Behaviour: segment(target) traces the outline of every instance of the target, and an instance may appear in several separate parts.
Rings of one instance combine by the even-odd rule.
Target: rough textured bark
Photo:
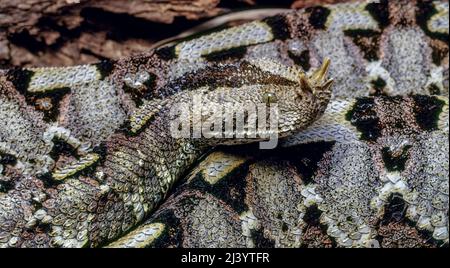
[[[291,8],[299,8],[321,3],[340,2],[344,0],[289,0],[273,2],[269,1],[239,0],[226,1],[214,0],[161,0],[157,1],[141,0],[133,0],[127,1],[113,0],[0,0],[0,68],[15,66],[63,66],[95,62],[100,59],[116,59],[148,50],[157,41],[171,37],[207,19],[237,8],[248,8],[256,4]]]
[[[212,17],[221,13],[225,9],[217,7],[219,0],[169,0],[155,1],[135,0],[131,1],[109,0],[92,1],[88,0],[0,0],[0,63],[4,66],[26,66],[69,65],[90,62],[103,58],[119,58],[146,49],[154,41],[165,37],[160,30],[155,30],[156,35],[149,35],[151,28],[160,28],[160,24],[171,24],[178,18],[183,21]]]

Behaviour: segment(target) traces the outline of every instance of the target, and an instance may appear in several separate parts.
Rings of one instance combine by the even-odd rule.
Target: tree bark
[[[119,0],[0,0],[0,63],[3,67],[14,66],[39,66],[80,64],[95,61],[102,58],[118,58],[145,50],[156,40],[166,36],[148,36],[144,38],[134,31],[132,35],[127,36],[127,27],[160,28],[162,24],[172,24],[177,19],[184,21],[213,17],[225,11],[217,6],[220,0],[161,0],[157,1],[139,0],[123,1]],[[149,29],[141,32],[148,35]],[[118,27],[122,20],[122,27]]]
[[[266,0],[127,0],[0,0],[0,68],[6,68],[16,66],[24,67],[37,66],[64,66],[89,63],[104,59],[115,59],[146,51],[156,42],[176,35],[194,26],[207,19],[237,8],[247,8],[260,3],[267,5],[289,8],[299,8],[322,3],[341,2],[346,0],[287,0],[270,2]]]

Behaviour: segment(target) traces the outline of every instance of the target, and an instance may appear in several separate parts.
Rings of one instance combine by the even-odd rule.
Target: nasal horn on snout
[[[331,89],[333,83],[333,79],[326,80],[327,75],[330,64],[330,58],[325,58],[322,64],[322,66],[307,77],[304,74],[300,75],[300,85],[303,90],[307,90],[311,91],[316,98],[319,105],[324,111],[331,97],[332,90]]]
[[[317,84],[322,83],[328,72],[328,71],[330,64],[330,60],[329,58],[325,58],[323,62],[321,67],[312,74],[310,78],[314,81],[313,82]]]
[[[302,89],[306,91],[310,91],[315,95],[320,92],[323,91],[330,91],[333,83],[333,79],[326,80],[324,83],[324,81],[327,75],[330,64],[330,59],[326,58],[325,58],[324,62],[323,62],[321,67],[312,73],[311,75],[307,76],[303,74],[300,74],[300,85]]]

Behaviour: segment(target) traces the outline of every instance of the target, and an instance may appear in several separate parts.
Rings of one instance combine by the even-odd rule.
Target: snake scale
[[[449,168],[448,111],[449,65],[448,32],[448,1],[374,1],[309,7],[184,39],[129,58],[81,66],[0,70],[0,247],[448,247]],[[277,133],[281,139],[276,150],[260,150],[252,139],[190,138],[173,138],[168,125],[173,118],[168,110],[189,100],[195,95],[203,96],[202,105],[252,103],[277,104],[280,112]],[[211,119],[211,114],[201,114],[201,120]],[[194,122],[189,114],[185,120]]]

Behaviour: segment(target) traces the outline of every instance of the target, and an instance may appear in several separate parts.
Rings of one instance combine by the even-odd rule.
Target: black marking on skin
[[[331,11],[327,8],[319,6],[315,7],[310,7],[305,10],[308,13],[310,13],[309,19],[309,23],[316,29],[318,29],[325,30],[326,28],[325,24],[326,24],[328,16],[330,15]]]
[[[93,148],[92,151],[94,153],[98,154],[99,156],[99,158],[96,163],[103,164],[105,160],[107,155],[107,151],[108,149],[105,143],[106,142],[103,142]]]
[[[130,121],[127,119],[118,127],[117,132],[122,134],[127,137],[134,136],[135,136],[135,134],[131,132],[131,128]]]
[[[271,239],[265,238],[262,230],[257,230],[251,229],[250,232],[251,237],[254,242],[256,248],[274,248],[275,246],[275,241],[274,241]]]
[[[164,224],[164,229],[160,236],[153,241],[148,247],[161,248],[181,247],[183,242],[183,229],[179,219],[175,215],[173,211],[169,209],[165,209],[160,213],[151,219],[151,223],[160,223]]]
[[[7,193],[14,188],[15,185],[12,180],[5,181],[1,180],[0,180],[0,193]]]
[[[387,225],[391,222],[401,222],[411,227],[415,228],[426,243],[434,247],[441,247],[446,244],[441,241],[436,241],[432,236],[432,232],[425,230],[421,230],[417,228],[415,223],[410,220],[405,216],[407,207],[407,205],[402,195],[397,193],[389,195],[388,201],[384,209],[385,212],[381,221],[380,220],[380,225]],[[382,237],[377,235],[377,240],[382,241]]]
[[[306,210],[305,214],[303,217],[304,222],[308,225],[304,228],[307,229],[309,225],[310,226],[316,226],[320,228],[323,234],[327,235],[327,226],[323,224],[320,223],[320,218],[322,214],[322,212],[315,203],[314,205],[307,207]],[[337,248],[337,243],[335,239],[334,238],[329,236],[330,239],[332,243],[331,247],[335,248],[336,246]],[[301,244],[301,248],[305,248],[309,245],[305,244]]]
[[[48,223],[43,223],[39,221],[36,226],[36,229],[34,230],[26,230],[32,232],[36,235],[37,234],[44,234],[42,233],[48,234],[51,232],[52,228],[52,224]],[[38,203],[35,205],[40,205],[41,207],[37,206],[35,206],[35,211],[41,209],[43,204]],[[46,238],[46,239],[49,243],[50,238]],[[34,206],[35,201],[33,200],[32,201]],[[32,248],[36,247],[34,246],[30,247]]]
[[[97,169],[97,168],[101,163],[100,159],[97,160],[97,161],[86,167],[81,170],[78,171],[68,177],[75,178],[79,176],[89,177],[92,178],[96,179],[95,172]]]
[[[369,61],[375,61],[379,59],[378,50],[379,52],[379,44],[381,33],[377,31],[369,30],[344,30],[344,34],[352,39],[354,44],[358,46],[363,54],[365,59]]]
[[[146,130],[147,128],[151,123],[154,118],[155,118],[156,114],[155,114],[147,120],[144,124],[140,126],[140,128],[135,131],[137,132],[132,132],[131,130],[132,128],[129,119],[125,120],[122,124],[118,129],[117,131],[121,133],[126,137],[134,137],[139,136],[142,132]]]
[[[348,111],[345,117],[353,125],[361,132],[361,139],[368,141],[375,141],[381,134],[381,130],[379,124],[379,119],[374,109],[375,107],[374,98],[358,98],[352,109]]]
[[[32,205],[35,210],[35,211],[43,208],[43,206],[42,202],[37,201],[39,200],[31,199],[30,201]],[[43,224],[41,225],[45,225],[40,222],[39,225]]]
[[[198,190],[202,192],[206,192],[211,194],[217,198],[224,201],[229,205],[239,214],[248,210],[248,206],[245,202],[245,195],[246,182],[245,177],[248,172],[248,164],[242,164],[242,165],[233,170],[222,178],[219,181],[212,185],[210,184],[202,178],[201,173],[198,173],[187,186],[190,189],[194,189]]]
[[[32,77],[34,74],[34,72],[29,70],[16,68],[7,71],[6,75],[8,80],[12,82],[15,88],[23,95],[25,95]]]
[[[77,177],[81,175],[86,177],[95,178],[94,174],[98,166],[103,164],[106,158],[107,150],[106,145],[103,143],[93,148],[93,153],[97,153],[99,155],[99,159],[90,165],[81,170],[80,170],[69,176],[70,177]],[[75,148],[74,148],[63,140],[57,138],[53,138],[52,141],[54,145],[51,152],[49,153],[50,157],[56,161],[58,161],[59,157],[62,155],[70,156],[74,157],[78,160],[80,156],[78,154]],[[54,180],[53,178],[50,179]]]
[[[152,92],[152,90],[156,88],[156,83],[157,75],[153,73],[149,72],[148,72],[150,77],[144,82],[145,87],[146,85],[147,90]]]
[[[55,137],[51,140],[54,144],[54,145],[49,155],[53,160],[58,161],[60,155],[71,156],[78,160],[80,156],[78,154],[76,149],[65,141]],[[103,164],[106,153],[106,147],[97,146],[92,151],[99,154],[99,158],[97,161],[83,169],[78,171],[69,177],[76,177],[81,175],[83,176],[95,178],[94,173],[98,165]],[[54,180],[50,174],[51,178],[47,178]]]
[[[157,55],[162,59],[168,61],[176,58],[175,46],[164,46],[166,47],[162,47],[156,50],[155,53]]]
[[[263,20],[262,21],[266,23],[271,29],[273,35],[275,39],[284,40],[290,38],[289,24],[287,22],[285,16],[281,15],[277,15],[275,16],[269,17]]]
[[[320,142],[304,144],[290,148],[290,147],[281,149],[277,152],[277,156],[283,159],[288,159],[296,168],[298,173],[302,175],[302,180],[306,185],[312,182],[319,163],[325,153],[331,150],[335,143],[334,141],[329,142]]]
[[[177,197],[176,204],[179,204],[178,208],[182,208],[177,210],[177,214],[181,217],[184,218],[199,204],[201,198],[203,198],[204,197],[200,197],[194,193],[188,191],[188,194],[184,195],[182,191],[177,190],[175,194],[172,196],[176,196],[178,192],[179,194],[180,192],[180,198]]]
[[[437,39],[443,41],[447,46],[448,48],[448,43],[449,35],[445,33],[433,32],[431,32],[427,25],[427,23],[432,16],[436,14],[438,12],[431,1],[419,1],[417,2],[416,21],[417,23],[424,32],[427,35],[433,39]]]
[[[59,114],[60,103],[66,94],[68,94],[71,92],[71,88],[65,87],[63,88],[57,88],[53,89],[49,92],[43,92],[33,93],[25,92],[26,102],[31,105],[34,106],[35,110],[42,112],[44,115],[43,119],[47,122],[52,122],[57,121]],[[36,102],[45,98],[50,99],[51,104],[51,108],[47,110],[45,109],[41,109]]]
[[[64,182],[62,181],[55,180],[50,172],[45,172],[47,173],[44,173],[36,175],[37,179],[41,180],[43,183],[45,188],[49,188],[54,187]]]
[[[309,225],[316,226],[320,226],[320,218],[322,214],[322,213],[318,208],[316,204],[313,205],[307,208],[305,214],[303,218],[304,222]]]
[[[442,46],[436,45],[431,44],[432,52],[432,59],[433,63],[440,67],[441,64],[443,59],[448,55],[449,51],[448,44],[448,40],[447,43],[442,42],[440,43],[443,43]]]
[[[3,172],[0,172],[0,174],[4,174],[6,170],[5,165],[15,166],[17,162],[17,158],[14,156],[10,154],[0,152],[0,166],[4,166],[3,168]],[[4,177],[0,182],[0,193],[6,193],[14,188],[15,184],[16,178],[12,178],[9,176],[7,176],[5,181]]]
[[[438,122],[439,116],[445,104],[444,101],[432,96],[422,95],[412,95],[415,104],[413,109],[415,114],[415,118],[417,123],[423,130],[429,131],[438,130]]]
[[[0,152],[0,165],[9,165],[13,166],[16,165],[17,161],[17,158],[14,156],[10,154]]]
[[[123,90],[130,95],[137,107],[139,107],[143,104],[143,100],[146,99],[146,100],[153,99],[154,97],[153,92],[154,94],[154,90],[156,87],[156,81],[157,77],[154,73],[148,72],[150,77],[142,84],[144,84],[142,89],[131,88],[125,84],[123,86]]]
[[[381,221],[381,224],[386,225],[390,222],[393,221],[398,222],[402,221],[405,217],[406,208],[406,204],[404,200],[403,199],[401,194],[393,194],[389,196],[388,201],[385,207],[385,212]]]
[[[407,145],[402,148],[401,149],[401,153],[395,155],[395,153],[392,153],[390,149],[387,147],[382,148],[382,157],[383,161],[385,164],[386,169],[391,172],[394,171],[403,171],[405,167],[405,164],[408,159],[409,155],[408,151],[413,146],[409,145]]]
[[[52,149],[49,155],[53,160],[57,161],[60,156],[63,155],[69,156],[78,157],[76,149],[74,148],[65,141],[59,138],[55,137],[52,140],[53,144],[54,144]]]
[[[438,95],[440,94],[440,90],[438,86],[436,84],[432,83],[427,87],[427,88],[430,94],[433,95]]]
[[[19,93],[23,95],[28,105],[34,106],[35,110],[42,112],[44,115],[43,119],[48,122],[56,121],[59,113],[59,105],[62,98],[68,93],[70,93],[70,88],[66,87],[53,89],[49,92],[42,92],[32,93],[28,91],[29,84],[34,73],[33,71],[22,69],[12,69],[7,72],[7,77],[13,84]],[[37,105],[37,101],[46,98],[51,99],[51,106],[49,110],[42,109]]]
[[[377,3],[378,2],[373,2],[366,5],[366,9],[373,18],[377,21],[380,28],[383,29],[390,25],[389,12],[389,2],[386,0],[382,0]]]
[[[304,50],[298,55],[295,54],[290,51],[288,51],[288,56],[293,60],[295,64],[300,66],[303,70],[303,71],[307,72],[311,68],[310,61],[310,55],[309,50]]]
[[[103,60],[95,64],[96,67],[100,74],[100,80],[102,80],[108,76],[113,71],[114,67],[114,62],[109,60]]]
[[[385,80],[380,77],[379,77],[375,80],[370,81],[371,87],[372,85],[373,91],[370,95],[377,96],[386,95],[385,91],[384,90],[387,84]]]
[[[15,185],[15,183],[11,180],[7,180],[9,181],[0,181],[0,193],[6,193],[13,189]]]
[[[236,59],[234,60],[240,59],[244,57],[247,51],[247,49],[244,45],[239,47],[231,48],[230,49],[214,52],[204,56],[204,58],[208,61],[224,61],[230,59]]]
[[[407,205],[402,195],[397,193],[389,195],[388,201],[384,209],[385,212],[379,224],[380,225],[387,225],[391,222],[401,222],[417,230],[419,234],[423,239],[428,244],[434,247],[443,247],[448,246],[448,243],[444,243],[443,241],[438,241],[433,238],[432,232],[422,229],[418,229],[415,222],[412,221],[406,217]],[[378,241],[382,241],[382,237],[378,235],[377,237],[376,237]]]

